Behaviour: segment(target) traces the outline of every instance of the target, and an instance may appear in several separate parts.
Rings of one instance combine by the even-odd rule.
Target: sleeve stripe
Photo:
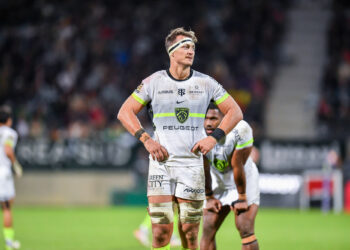
[[[158,114],[154,114],[154,118],[165,117],[171,117],[175,116],[175,113],[156,113]]]
[[[254,141],[253,137],[252,139],[243,144],[238,145],[237,144],[236,149],[240,149],[245,147],[249,145],[250,147],[250,143],[251,145]]]
[[[134,97],[134,99],[144,106],[148,103],[139,97],[134,93],[132,93],[132,97]]]
[[[229,97],[229,95],[227,92],[225,95],[220,98],[216,101],[214,102],[217,106],[218,105],[224,101]]]
[[[201,118],[205,118],[205,114],[197,113],[191,113],[190,112],[189,117],[196,117]]]
[[[13,147],[14,145],[14,144],[13,140],[7,139],[9,140],[4,141],[4,145],[9,145],[7,146]]]

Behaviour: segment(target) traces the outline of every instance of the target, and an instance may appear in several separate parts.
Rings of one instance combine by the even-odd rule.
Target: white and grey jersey
[[[193,154],[191,150],[195,143],[205,137],[204,126],[205,113],[210,102],[212,100],[218,104],[224,101],[229,95],[217,81],[206,75],[196,71],[191,70],[190,76],[184,80],[175,80],[167,70],[161,70],[144,79],[132,95],[137,101],[143,105],[151,105],[153,112],[153,123],[155,127],[154,135],[154,139],[167,149],[170,157],[163,163],[170,166],[197,166],[203,164],[202,155]]]
[[[4,147],[7,145],[13,148],[15,148],[17,142],[18,136],[16,131],[9,127],[5,126],[0,126],[0,169],[2,168],[3,171],[12,169],[11,168],[11,162],[10,160],[5,153]]]
[[[218,189],[230,189],[236,187],[234,180],[233,170],[232,169],[231,160],[234,150],[239,150],[253,145],[253,138],[252,129],[246,121],[242,120],[236,126],[231,132],[227,134],[225,138],[218,142],[214,147],[206,156],[210,163],[210,170],[212,181],[212,190]],[[253,168],[252,167],[253,160],[249,157],[246,162],[244,167],[245,173],[249,175],[249,171]]]

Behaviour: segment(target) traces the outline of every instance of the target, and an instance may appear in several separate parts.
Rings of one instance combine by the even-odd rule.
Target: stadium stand
[[[323,79],[321,85],[321,92],[318,112],[318,116],[320,124],[319,129],[320,135],[336,137],[340,138],[349,137],[350,133],[349,126],[350,128],[350,17],[349,12],[350,8],[350,4],[345,1],[334,1],[333,12],[333,16],[329,26],[327,37],[328,45],[327,52],[328,58],[328,62],[324,70]]]
[[[98,135],[114,137],[122,133],[123,129],[116,122],[116,113],[122,102],[133,90],[143,78],[156,70],[165,69],[167,60],[163,41],[170,28],[181,26],[193,29],[199,37],[198,50],[194,68],[214,76],[237,100],[245,113],[245,117],[253,126],[257,137],[264,134],[263,116],[265,103],[278,60],[279,44],[285,28],[285,13],[288,7],[289,1],[278,0],[270,1],[211,1],[161,1],[157,2],[135,1],[99,1],[69,2],[55,1],[51,2],[18,0],[2,2],[0,10],[0,81],[1,87],[0,102],[9,104],[14,108],[16,120],[14,125],[22,137],[49,137],[53,140],[60,138],[86,138]]]

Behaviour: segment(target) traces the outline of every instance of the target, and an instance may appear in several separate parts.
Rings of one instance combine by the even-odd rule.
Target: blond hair
[[[195,37],[195,32],[190,30],[188,31],[186,31],[183,27],[179,27],[172,30],[170,32],[167,36],[165,40],[165,45],[166,51],[168,51],[169,47],[173,44],[177,37],[177,36],[182,35],[186,37],[188,37],[192,39],[194,43],[197,43],[198,40],[196,36]]]

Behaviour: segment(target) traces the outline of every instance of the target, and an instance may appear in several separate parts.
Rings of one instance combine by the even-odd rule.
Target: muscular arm
[[[129,97],[124,103],[120,109],[117,117],[125,128],[133,135],[140,129],[141,129],[141,125],[136,115],[141,111],[144,106],[138,102],[131,96],[129,96]]]
[[[11,161],[14,172],[17,177],[21,177],[23,174],[23,170],[21,164],[17,161],[14,150],[12,146],[4,144],[4,150],[6,155],[10,160]]]
[[[219,110],[224,114],[224,116],[219,126],[218,127],[224,131],[226,135],[227,134],[243,119],[243,115],[241,110],[240,108],[233,98],[231,96],[226,99],[226,100],[219,104],[218,105]]]
[[[124,127],[128,130],[128,132],[135,136],[135,133],[142,128],[141,124],[139,120],[136,115],[143,109],[143,105],[137,102],[131,95],[124,103],[120,109],[117,117],[121,122]],[[163,161],[168,157],[168,153],[166,149],[157,142],[152,139],[148,133],[145,132],[141,135],[140,140],[144,145],[146,149],[151,155],[154,160]]]
[[[206,208],[209,211],[211,211],[218,214],[222,207],[222,205],[220,201],[214,197],[212,190],[212,181],[210,171],[210,164],[209,160],[205,157],[202,158],[204,158],[204,162],[205,180],[205,190],[207,203]]]
[[[239,199],[244,199],[246,198],[242,196],[246,193],[246,181],[244,169],[244,166],[251,152],[252,148],[253,147],[247,147],[249,148],[244,148],[240,150],[235,150],[232,157],[231,162],[232,168],[233,166],[234,178],[235,182],[239,195],[242,195]]]
[[[204,159],[204,164],[205,180],[205,193],[208,194],[212,193],[212,181],[210,173],[210,164],[209,160],[205,157],[203,157]]]
[[[4,150],[6,155],[10,160],[13,165],[16,160],[15,154],[13,149],[12,147],[8,145],[4,145]]]

